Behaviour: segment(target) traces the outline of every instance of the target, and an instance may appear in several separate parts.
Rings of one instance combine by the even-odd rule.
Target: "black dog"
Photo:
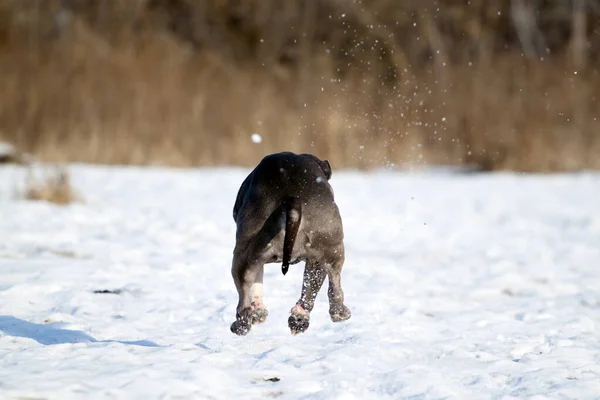
[[[268,313],[262,302],[262,288],[264,264],[281,262],[283,275],[287,272],[289,265],[302,261],[306,261],[301,297],[292,309],[288,322],[292,334],[302,333],[309,327],[309,314],[313,308],[315,299],[327,275],[329,279],[329,311],[332,321],[337,322],[349,319],[352,312],[345,306],[340,274],[344,263],[343,226],[329,181],[332,173],[329,162],[308,154],[296,154],[289,152],[267,155],[242,183],[237,196],[233,212],[233,218],[237,225],[236,242],[232,266],[232,274],[239,296],[235,322],[231,326],[231,332],[244,336],[254,323],[263,323]]]

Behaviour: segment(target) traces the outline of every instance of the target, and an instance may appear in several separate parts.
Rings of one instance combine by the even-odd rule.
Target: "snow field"
[[[468,399],[555,398],[596,399],[600,394],[600,174],[586,173],[569,175],[463,174],[444,172],[334,172],[331,181],[343,219],[346,239],[346,263],[341,277],[347,303],[353,314],[350,320],[336,325],[329,320],[325,286],[319,294],[307,333],[293,337],[287,327],[287,317],[300,292],[303,264],[295,264],[284,277],[278,264],[268,264],[265,273],[265,302],[269,310],[268,320],[241,338],[228,331],[235,314],[236,292],[229,272],[236,228],[231,213],[238,187],[249,170],[237,168],[185,169],[71,166],[73,184],[86,202],[65,207],[16,199],[11,195],[24,174],[17,166],[0,168],[0,398],[94,399],[257,398],[300,399]],[[96,294],[94,290],[119,290],[120,294]]]

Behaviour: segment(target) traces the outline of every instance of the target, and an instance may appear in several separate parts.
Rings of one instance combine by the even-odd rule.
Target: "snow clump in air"
[[[251,138],[252,142],[257,144],[262,142],[262,136],[257,133],[253,133],[251,136]]]

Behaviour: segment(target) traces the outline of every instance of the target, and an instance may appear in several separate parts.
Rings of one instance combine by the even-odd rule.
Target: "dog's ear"
[[[329,179],[330,181],[332,174],[332,170],[330,164],[328,160],[324,160],[320,162],[321,169],[322,169],[328,181]]]
[[[330,164],[328,160],[322,160],[315,156],[311,154],[307,153],[304,153],[300,155],[308,158],[316,162],[325,174],[327,180],[331,180],[330,179],[332,175],[332,170]]]

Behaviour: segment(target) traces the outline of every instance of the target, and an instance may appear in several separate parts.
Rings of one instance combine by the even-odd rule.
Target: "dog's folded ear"
[[[330,179],[332,175],[332,170],[330,164],[328,160],[322,160],[317,157],[313,155],[308,153],[305,153],[300,155],[311,159],[317,163],[324,173],[326,177],[327,180],[331,180]]]
[[[332,175],[332,170],[330,164],[328,160],[324,160],[320,162],[320,164],[321,168],[325,174],[327,180],[330,180]]]

